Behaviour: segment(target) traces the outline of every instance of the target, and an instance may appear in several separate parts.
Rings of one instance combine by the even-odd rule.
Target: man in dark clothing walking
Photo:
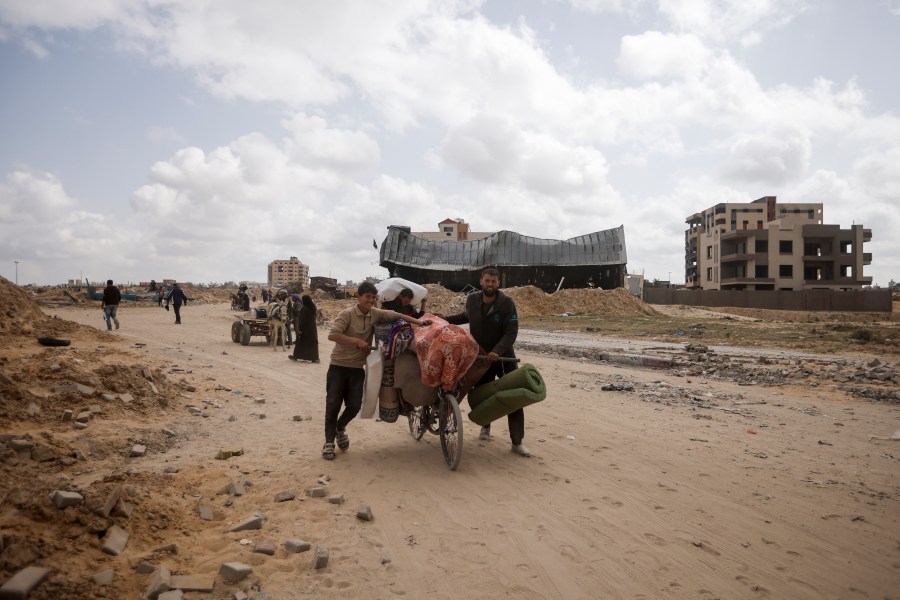
[[[465,309],[462,313],[445,317],[449,323],[458,325],[469,323],[471,335],[483,350],[487,352],[487,359],[490,365],[489,369],[476,385],[482,385],[502,376],[517,368],[514,362],[497,361],[498,358],[515,358],[513,347],[516,340],[518,329],[518,320],[514,300],[499,290],[499,271],[494,268],[485,268],[480,279],[481,292],[474,292],[468,295]],[[508,423],[513,453],[527,457],[532,455],[523,443],[525,430],[524,410],[520,408],[508,415]],[[487,441],[491,440],[490,425],[481,428],[480,439]]]
[[[101,303],[104,313],[104,318],[107,324],[108,330],[112,330],[112,324],[114,321],[117,331],[121,325],[117,317],[117,310],[121,300],[121,294],[119,288],[113,284],[113,279],[107,280],[107,285],[103,293],[103,298]]]
[[[176,317],[175,324],[181,324],[180,310],[182,305],[183,304],[187,305],[188,299],[177,283],[175,283],[170,293],[167,301],[173,304],[175,316]]]

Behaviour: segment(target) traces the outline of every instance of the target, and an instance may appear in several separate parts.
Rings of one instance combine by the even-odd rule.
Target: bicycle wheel
[[[408,417],[410,433],[415,440],[420,440],[427,429],[425,422],[425,407],[413,407],[409,410]]]
[[[460,462],[463,443],[463,428],[460,410],[456,398],[453,394],[443,394],[442,398],[439,403],[439,420],[441,444],[443,453],[450,470],[456,470]]]

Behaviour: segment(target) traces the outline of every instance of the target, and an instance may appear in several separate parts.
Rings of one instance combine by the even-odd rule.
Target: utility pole
[[[18,267],[19,261],[17,260],[14,261],[15,265],[15,285],[18,286]]]

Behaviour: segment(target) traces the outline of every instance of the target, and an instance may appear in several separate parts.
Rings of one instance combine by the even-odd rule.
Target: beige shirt
[[[357,305],[341,312],[336,318],[328,334],[342,334],[365,341],[371,346],[374,333],[374,325],[387,321],[393,321],[403,318],[401,314],[391,310],[372,308],[364,315]],[[334,365],[356,368],[363,368],[368,355],[367,351],[358,348],[354,345],[335,343],[330,362]]]

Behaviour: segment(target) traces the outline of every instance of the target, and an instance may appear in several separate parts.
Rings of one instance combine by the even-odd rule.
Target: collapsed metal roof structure
[[[510,231],[500,231],[482,239],[466,241],[435,241],[412,235],[410,227],[391,225],[380,249],[380,265],[388,270],[391,276],[400,277],[423,284],[436,283],[457,292],[470,285],[477,286],[482,268],[493,266],[500,271],[501,287],[532,285],[551,292],[562,283],[562,288],[583,288],[594,287],[608,289],[624,286],[627,260],[623,226],[562,240],[544,239],[526,236]]]

